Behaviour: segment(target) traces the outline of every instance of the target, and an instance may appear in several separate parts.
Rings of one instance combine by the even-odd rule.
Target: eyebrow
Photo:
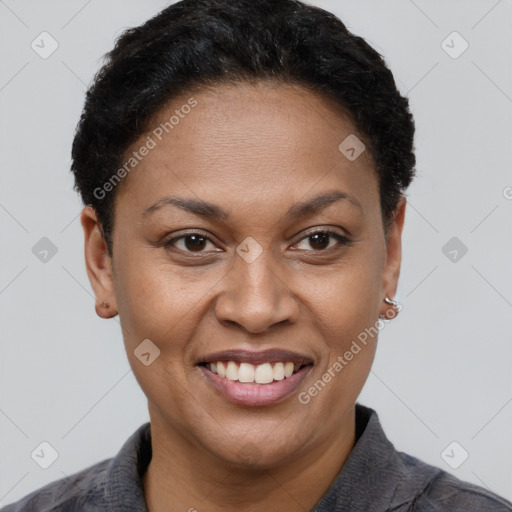
[[[168,205],[176,207],[200,217],[217,220],[225,220],[229,218],[229,214],[221,208],[207,201],[187,198],[165,196],[143,211],[140,219],[145,219],[163,207]],[[286,220],[309,217],[325,209],[340,200],[345,200],[363,211],[361,203],[353,196],[347,193],[335,190],[331,192],[322,194],[311,199],[294,205],[289,209],[284,218]]]

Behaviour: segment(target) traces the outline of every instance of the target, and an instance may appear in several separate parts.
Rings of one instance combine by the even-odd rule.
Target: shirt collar
[[[398,453],[383,431],[377,414],[374,410],[356,403],[356,442],[344,466],[327,492],[314,508],[315,512],[359,511],[378,510],[386,510],[392,501],[402,477],[402,464]]]
[[[148,466],[152,456],[151,436],[150,423],[148,422],[138,428],[126,441],[117,455],[113,458],[107,473],[105,490],[109,512],[147,512],[142,481],[142,477]]]
[[[356,403],[356,442],[347,461],[327,492],[316,505],[314,512],[332,512],[345,510],[360,511],[385,509],[391,502],[403,475],[402,464],[397,451],[385,435],[375,410]],[[139,427],[124,444],[118,454],[113,458],[108,470],[105,492],[110,512],[147,512],[142,481],[142,477],[148,466],[152,455],[150,422]]]

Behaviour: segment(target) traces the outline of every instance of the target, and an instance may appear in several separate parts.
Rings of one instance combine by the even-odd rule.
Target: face
[[[383,298],[395,294],[400,262],[400,240],[404,207],[402,202],[385,238],[380,207],[378,182],[368,150],[352,161],[339,150],[340,143],[356,130],[348,118],[324,99],[300,87],[245,84],[185,95],[158,113],[145,134],[127,151],[127,159],[143,145],[152,146],[117,187],[112,262],[108,257],[94,211],[86,207],[81,217],[86,237],[86,265],[98,302],[107,301],[120,318],[129,363],[148,401],[153,429],[226,463],[244,464],[247,459],[267,467],[297,458],[353,428],[353,406],[370,371],[376,347],[376,337],[362,344],[360,334],[374,325],[387,310]],[[165,131],[160,127],[178,110],[179,121]],[[98,315],[110,316],[97,306]]]

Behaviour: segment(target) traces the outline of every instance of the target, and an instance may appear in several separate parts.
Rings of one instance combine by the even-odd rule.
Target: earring
[[[385,296],[384,301],[385,302],[390,305],[398,309],[399,303],[395,300],[393,300]]]
[[[401,310],[402,309],[401,305],[398,301],[388,298],[390,297],[386,297],[383,299],[385,303],[391,306],[392,306],[394,311],[392,315],[390,317],[388,314],[380,315],[379,316],[380,319],[392,319],[396,317]]]

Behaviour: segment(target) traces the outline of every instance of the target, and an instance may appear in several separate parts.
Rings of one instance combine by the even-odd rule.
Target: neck
[[[167,512],[171,510],[225,512],[243,509],[248,512],[261,512],[280,509],[301,512],[312,509],[328,490],[348,458],[355,442],[355,408],[352,408],[332,435],[315,443],[313,447],[295,455],[284,463],[264,468],[250,468],[233,465],[205,451],[203,447],[190,442],[185,436],[165,428],[162,423],[151,421],[153,457],[142,479],[148,512]]]

